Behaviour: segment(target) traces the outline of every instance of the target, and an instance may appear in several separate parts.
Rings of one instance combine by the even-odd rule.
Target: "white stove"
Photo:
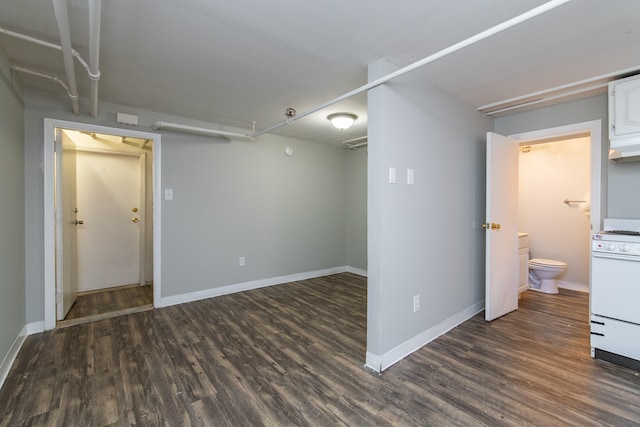
[[[634,256],[640,256],[640,220],[616,219],[604,219],[604,230],[593,235],[592,251],[602,253],[616,254]]]
[[[604,230],[593,235],[592,239],[591,286],[591,338],[592,356],[640,370],[640,310],[638,306],[640,299],[640,220],[620,219],[604,219]]]

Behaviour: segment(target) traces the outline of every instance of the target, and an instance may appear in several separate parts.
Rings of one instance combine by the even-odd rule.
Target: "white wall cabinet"
[[[609,136],[612,141],[618,138],[640,137],[640,75],[639,75],[615,81],[609,83]]]

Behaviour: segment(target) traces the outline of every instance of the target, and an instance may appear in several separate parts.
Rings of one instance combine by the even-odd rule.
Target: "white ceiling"
[[[367,65],[381,56],[402,67],[544,3],[540,0],[307,0],[303,1],[263,0],[220,1],[202,0],[102,0],[99,100],[250,130],[254,120],[259,130],[284,120],[287,106],[302,112],[367,83]],[[574,0],[563,6],[412,72],[413,74],[477,107],[561,85],[640,66],[640,0]],[[361,95],[275,131],[279,134],[332,143],[366,134],[366,95]],[[59,43],[58,29],[51,0],[0,0],[0,27]],[[61,53],[1,34],[0,44],[14,64],[65,77]],[[87,0],[68,0],[73,47],[88,61],[89,32]],[[336,111],[351,111],[361,118],[349,131],[332,130],[325,116]],[[71,110],[71,104],[62,88],[49,80],[22,74],[24,85],[54,91]],[[89,80],[85,71],[76,63],[80,96],[89,97]]]

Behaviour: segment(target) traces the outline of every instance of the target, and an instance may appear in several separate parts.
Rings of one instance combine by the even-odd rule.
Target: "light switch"
[[[167,200],[173,200],[173,190],[169,188],[166,188],[164,191],[164,199]]]
[[[412,169],[407,169],[407,185],[414,185],[414,170]]]
[[[394,167],[390,167],[389,170],[389,183],[391,184],[395,184],[396,182],[396,168]]]

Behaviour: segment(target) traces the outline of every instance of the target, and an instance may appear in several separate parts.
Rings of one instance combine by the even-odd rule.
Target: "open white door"
[[[77,233],[76,174],[76,155],[75,144],[60,130],[56,128],[55,151],[56,164],[55,171],[55,213],[56,231],[55,235],[56,247],[56,320],[63,320],[76,300],[78,288],[77,251]]]
[[[484,226],[486,230],[486,272],[485,295],[485,319],[489,321],[504,315],[518,308],[518,292],[519,270],[518,239],[518,141],[504,136],[489,132],[487,136],[486,182],[486,217]]]

